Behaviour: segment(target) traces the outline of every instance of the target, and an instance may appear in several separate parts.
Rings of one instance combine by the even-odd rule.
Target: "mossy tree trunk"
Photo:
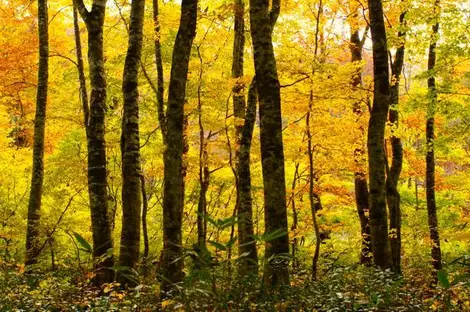
[[[35,119],[34,126],[33,161],[31,184],[28,206],[28,212],[26,242],[26,246],[25,265],[31,265],[36,263],[40,252],[40,248],[38,240],[40,233],[40,225],[41,203],[43,191],[44,169],[44,150],[45,132],[46,112],[48,88],[49,41],[48,32],[48,15],[47,0],[38,0],[38,25],[39,47],[39,57],[38,78]]]
[[[94,280],[95,284],[100,284],[113,281],[114,273],[109,268],[114,265],[114,257],[108,253],[113,247],[111,220],[108,205],[106,159],[105,134],[106,88],[106,80],[104,66],[103,39],[103,30],[106,7],[106,0],[93,0],[91,10],[87,10],[83,0],[74,0],[74,4],[86,25],[88,33],[88,57],[91,87],[90,106],[90,114],[87,122],[88,172],[88,187],[90,203],[92,227],[94,267],[96,275]]]
[[[164,154],[164,183],[163,206],[163,257],[162,261],[163,279],[161,289],[163,297],[170,296],[175,284],[181,282],[183,275],[182,244],[182,217],[184,197],[184,181],[185,167],[183,163],[183,156],[185,148],[184,139],[185,120],[184,109],[186,86],[191,49],[196,30],[197,14],[197,0],[183,0],[181,6],[181,15],[180,24],[174,47],[170,78],[168,102],[165,125],[166,129],[166,146]]]
[[[265,254],[264,283],[270,286],[281,286],[289,284],[288,261],[285,256],[289,254],[288,224],[287,219],[286,196],[283,143],[282,136],[282,122],[280,88],[272,40],[272,31],[280,11],[280,0],[273,1],[271,10],[269,10],[269,1],[261,0],[250,0],[250,11],[251,33],[253,42],[256,83],[258,93],[260,120],[260,138],[263,180],[264,184],[265,226],[265,233],[272,233],[280,230],[285,234],[265,243]]]
[[[239,272],[240,276],[247,274],[257,274],[258,270],[257,266],[258,258],[255,240],[253,238],[254,231],[253,226],[253,221],[250,162],[251,145],[254,126],[256,115],[256,110],[257,94],[255,77],[251,82],[248,93],[248,103],[246,106],[245,95],[245,87],[242,80],[244,73],[245,26],[244,13],[245,8],[242,0],[235,0],[234,11],[235,21],[233,54],[232,67],[232,78],[237,79],[233,89],[233,110],[236,121],[235,125],[236,129],[237,142],[236,149],[236,177],[237,195],[238,229],[239,255],[246,255],[239,261]]]
[[[381,0],[369,0],[369,16],[373,48],[374,96],[369,123],[367,144],[368,148],[369,164],[369,191],[371,242],[374,261],[375,265],[383,269],[390,268],[391,264],[387,214],[386,197],[385,169],[386,161],[384,148],[385,128],[389,108],[390,96],[390,88],[388,66],[389,68],[386,32],[384,22],[383,9]]]
[[[131,5],[128,48],[124,68],[122,89],[124,101],[122,125],[121,144],[122,166],[122,207],[123,211],[122,224],[121,241],[119,261],[120,266],[125,266],[134,269],[139,259],[140,241],[140,214],[142,202],[141,173],[140,153],[139,130],[139,104],[138,77],[139,69],[141,65],[141,56],[143,36],[143,27],[145,7],[145,0],[133,0]],[[120,278],[121,282],[128,282],[132,283],[135,281],[128,281],[124,278]]]

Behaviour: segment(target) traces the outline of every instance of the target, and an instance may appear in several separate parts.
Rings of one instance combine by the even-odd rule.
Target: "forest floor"
[[[52,271],[30,274],[25,274],[22,266],[8,265],[0,269],[0,311],[193,311],[470,311],[470,290],[468,280],[453,274],[441,275],[437,287],[431,287],[425,277],[430,273],[408,270],[408,278],[395,278],[392,274],[360,266],[337,268],[324,272],[321,279],[314,281],[306,274],[292,275],[290,287],[268,292],[264,291],[259,278],[240,280],[223,278],[227,270],[210,270],[189,274],[172,300],[159,301],[159,288],[157,280],[143,280],[136,288],[124,289],[117,283],[107,284],[100,288],[93,287],[90,282],[92,275],[83,270],[61,268]]]

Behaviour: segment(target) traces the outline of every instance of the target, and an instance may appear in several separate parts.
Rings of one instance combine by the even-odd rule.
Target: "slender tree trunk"
[[[383,269],[391,267],[390,246],[388,234],[388,226],[386,200],[385,165],[385,153],[384,149],[385,127],[389,107],[390,97],[390,89],[388,67],[388,58],[387,41],[381,0],[369,0],[369,15],[373,47],[374,77],[374,99],[369,122],[368,135],[369,174],[370,186],[369,202],[370,204],[370,216],[371,238],[372,248],[375,265]]]
[[[142,204],[143,202],[142,209],[142,229],[144,248],[142,256],[143,264],[144,268],[143,273],[144,277],[148,277],[148,266],[149,246],[149,242],[147,222],[148,204],[148,202],[149,198],[147,197],[144,174],[142,173],[141,177],[140,175],[141,182]]]
[[[164,80],[163,63],[161,51],[160,30],[159,13],[159,9],[158,0],[153,0],[153,8],[154,30],[154,35],[155,59],[157,71],[157,86],[156,90],[157,102],[157,107],[158,117],[163,138],[165,144],[165,140],[166,130],[165,121],[164,94]]]
[[[123,182],[122,193],[122,206],[123,212],[120,253],[119,260],[120,266],[125,266],[134,270],[139,260],[140,238],[140,229],[142,197],[139,131],[138,75],[141,62],[141,56],[143,36],[143,28],[145,5],[145,0],[133,0],[131,6],[128,49],[125,62],[122,88],[124,101],[123,104],[124,108],[122,124],[121,144],[122,166],[122,178]],[[126,278],[121,276],[121,282],[126,282]],[[127,281],[132,284],[136,281]]]
[[[295,195],[296,186],[298,178],[300,181],[299,169],[300,163],[295,163],[295,170],[292,184],[291,193],[291,197],[290,201],[292,205],[293,221],[292,225],[290,229],[294,236],[291,246],[292,264],[293,272],[296,273],[300,265],[300,263],[297,257],[298,242],[297,237],[297,233],[296,233],[298,225],[298,214],[296,206]]]
[[[40,252],[39,247],[39,235],[41,203],[43,191],[44,169],[44,151],[45,129],[48,83],[48,60],[49,56],[48,19],[48,15],[47,0],[38,0],[38,21],[39,53],[38,84],[37,90],[36,107],[34,126],[33,163],[30,193],[28,207],[28,216],[27,225],[25,265],[31,265],[36,263]]]
[[[110,212],[108,206],[105,136],[106,87],[106,80],[104,68],[103,37],[103,29],[106,5],[106,1],[100,0],[94,0],[90,12],[85,6],[83,0],[74,0],[74,4],[85,23],[88,31],[88,58],[91,84],[90,111],[87,133],[88,157],[88,180],[93,238],[93,250],[94,266],[96,274],[94,282],[100,284],[113,281],[114,273],[109,269],[114,263],[114,257],[108,255],[108,250],[112,250],[113,245]]]
[[[395,136],[394,133],[398,127],[399,121],[398,104],[399,106],[399,91],[401,72],[403,68],[405,49],[405,31],[401,28],[405,27],[405,18],[406,12],[400,14],[400,29],[398,33],[398,38],[402,40],[401,44],[397,49],[394,60],[392,64],[392,83],[390,88],[391,102],[391,106],[389,112],[389,122],[393,124],[391,141],[392,153],[392,163],[390,168],[387,172],[387,201],[389,209],[390,219],[390,241],[391,251],[392,271],[397,274],[401,274],[401,222],[400,195],[398,191],[398,183],[402,168],[403,158],[403,150],[400,137]]]
[[[435,22],[432,28],[432,34],[431,43],[429,47],[428,64],[428,71],[430,75],[427,82],[428,84],[428,89],[429,101],[427,110],[426,131],[426,143],[427,147],[426,158],[426,193],[429,229],[432,247],[431,248],[431,254],[433,267],[437,271],[442,268],[442,264],[438,224],[437,211],[435,195],[435,165],[434,142],[434,121],[437,102],[437,96],[435,74],[434,72],[435,68],[437,55],[436,51],[439,32],[439,16],[440,4],[439,0],[436,0],[434,7],[434,15]]]
[[[355,165],[354,180],[356,205],[361,227],[362,244],[360,258],[360,263],[368,266],[372,264],[372,256],[371,243],[369,210],[369,194],[365,168],[367,160],[364,140],[366,129],[362,126],[361,121],[364,117],[365,112],[359,101],[354,103],[353,110],[356,116],[356,121],[360,131],[360,138],[354,151],[354,159]],[[350,48],[351,52],[351,62],[362,62],[362,51],[365,37],[368,30],[367,27],[361,40],[357,25],[358,15],[357,10],[353,14],[354,21],[352,21],[351,26]],[[362,86],[362,79],[361,68],[354,75],[352,81],[352,87],[355,91]]]
[[[80,93],[80,100],[81,100],[84,117],[84,126],[86,131],[88,131],[89,115],[90,115],[89,108],[88,96],[84,66],[82,50],[81,41],[80,30],[78,18],[78,13],[75,7],[73,8],[74,30],[75,48],[76,52],[77,64],[77,68],[79,77]]]
[[[239,189],[237,202],[238,204],[238,215],[239,221],[238,225],[239,243],[239,255],[247,254],[245,258],[240,261],[240,271],[241,275],[246,274],[257,274],[258,270],[258,259],[256,243],[253,237],[254,232],[253,223],[253,209],[251,187],[250,159],[253,131],[256,118],[256,105],[257,101],[256,78],[253,79],[249,87],[247,105],[244,124],[242,129],[240,129],[239,138],[240,139],[237,154],[237,162],[236,169],[238,180],[238,187]]]
[[[273,1],[271,12],[268,10],[269,4],[267,0],[250,0],[250,11],[251,33],[253,41],[256,84],[259,100],[261,155],[264,187],[265,213],[265,230],[267,234],[279,230],[286,234],[266,243],[265,252],[264,284],[274,286],[281,286],[289,284],[288,261],[285,257],[289,252],[288,228],[286,202],[286,194],[282,129],[282,122],[280,88],[277,72],[276,63],[272,41],[272,31],[280,11],[280,1]]]
[[[310,93],[309,106],[309,110],[307,111],[306,120],[307,142],[309,165],[309,200],[311,211],[314,229],[316,238],[315,250],[312,262],[312,279],[316,280],[317,272],[317,266],[320,253],[321,240],[319,228],[316,216],[317,208],[320,207],[320,200],[318,195],[314,191],[314,176],[313,157],[312,136],[310,128],[310,124],[311,112],[313,104],[313,92],[311,89]]]
[[[245,274],[257,274],[258,270],[257,266],[258,260],[256,244],[253,238],[254,233],[252,220],[253,216],[252,207],[251,181],[250,164],[251,143],[256,115],[256,109],[257,95],[255,78],[254,77],[249,87],[248,102],[246,106],[244,93],[245,87],[240,80],[244,74],[244,68],[245,28],[244,11],[245,9],[243,0],[235,0],[234,12],[235,20],[232,72],[232,78],[238,79],[233,89],[233,108],[236,121],[236,135],[237,137],[236,154],[237,204],[238,219],[239,255],[245,255],[239,263],[239,272],[242,277]]]
[[[197,10],[197,0],[183,0],[181,6],[181,17],[179,29],[175,42],[173,54],[166,121],[166,148],[164,154],[164,184],[163,207],[163,233],[164,238],[163,261],[162,265],[163,271],[162,293],[163,297],[171,295],[170,291],[174,290],[174,284],[180,282],[183,277],[182,242],[182,217],[184,197],[184,167],[183,163],[184,145],[184,130],[185,126],[184,109],[186,85],[192,44],[196,32]]]

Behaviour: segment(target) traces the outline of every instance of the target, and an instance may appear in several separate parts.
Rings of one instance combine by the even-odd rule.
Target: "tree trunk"
[[[435,74],[434,72],[436,63],[436,52],[439,28],[439,16],[440,4],[439,0],[436,0],[434,7],[434,15],[435,23],[432,27],[432,34],[431,43],[429,47],[428,66],[428,71],[430,75],[427,82],[428,84],[428,89],[429,101],[427,110],[426,131],[426,143],[427,147],[426,158],[426,193],[428,217],[428,221],[432,246],[431,253],[433,267],[437,271],[441,269],[442,265],[440,243],[438,228],[438,223],[436,202],[435,195],[435,166],[434,143],[434,119],[437,102],[437,96]]]
[[[28,217],[27,224],[25,265],[31,265],[36,263],[40,252],[39,247],[39,235],[41,202],[43,190],[44,170],[44,155],[45,125],[48,87],[48,60],[49,56],[48,29],[48,15],[47,0],[38,0],[38,25],[39,47],[39,57],[38,80],[36,104],[36,109],[34,127],[33,163],[30,194],[28,208]]]
[[[149,267],[148,263],[149,249],[149,242],[147,222],[148,204],[149,199],[147,196],[145,185],[145,177],[143,172],[140,178],[141,182],[142,204],[142,229],[144,248],[142,256],[143,268],[143,276],[146,277],[148,276],[148,271]]]
[[[314,256],[312,262],[312,279],[315,280],[317,275],[317,266],[320,253],[321,240],[319,228],[317,221],[316,214],[318,209],[321,205],[319,196],[314,191],[314,175],[313,158],[312,135],[310,129],[310,124],[311,112],[313,104],[313,90],[310,91],[309,105],[307,113],[306,118],[307,143],[309,164],[309,201],[311,210],[312,218],[316,239],[315,249]]]
[[[93,238],[93,250],[94,266],[96,274],[94,282],[100,284],[113,281],[114,275],[110,268],[114,263],[114,257],[108,255],[108,250],[112,250],[113,245],[110,214],[108,207],[105,137],[106,86],[106,80],[104,68],[103,37],[103,29],[106,5],[106,1],[100,0],[94,0],[90,11],[86,10],[83,0],[74,0],[74,4],[85,22],[88,32],[88,57],[91,85],[90,110],[87,133],[88,159],[88,188],[89,192]]]
[[[164,232],[163,261],[162,265],[163,273],[163,280],[161,288],[163,297],[169,296],[175,283],[179,283],[183,277],[182,242],[182,217],[184,197],[184,167],[183,163],[184,143],[184,130],[185,126],[184,109],[186,86],[192,43],[195,36],[197,16],[197,0],[183,0],[181,6],[181,15],[180,24],[174,47],[169,89],[168,106],[166,118],[166,148],[164,154],[164,183],[163,206],[163,222]]]
[[[122,224],[121,241],[119,261],[120,266],[125,266],[134,270],[139,259],[140,239],[140,216],[142,200],[139,130],[138,75],[141,62],[141,56],[143,36],[143,26],[145,6],[145,0],[133,0],[131,6],[128,47],[124,69],[122,89],[124,99],[121,141],[122,169],[122,178],[123,182],[122,191],[122,207],[123,211]],[[135,283],[134,279],[131,281],[122,276],[119,280],[123,283],[126,282]]]
[[[273,1],[271,12],[268,11],[269,2],[264,0],[250,0],[250,13],[251,31],[253,43],[256,80],[256,85],[258,93],[260,120],[260,138],[265,207],[265,232],[270,233],[277,231],[281,231],[285,234],[266,243],[265,255],[264,284],[274,286],[283,286],[289,284],[288,261],[285,257],[289,252],[288,226],[286,204],[286,194],[282,129],[282,122],[280,88],[277,72],[276,63],[272,41],[272,31],[280,11],[280,1]]]
[[[251,186],[250,157],[253,133],[256,116],[257,90],[256,89],[256,78],[253,79],[249,87],[246,113],[244,117],[245,120],[243,126],[239,131],[239,144],[237,154],[237,162],[236,169],[238,181],[238,197],[237,201],[238,207],[238,215],[239,255],[248,254],[240,262],[239,272],[241,275],[246,274],[257,274],[258,270],[258,257],[257,253],[256,242],[253,237],[254,232],[253,223],[253,210]]]
[[[354,151],[354,159],[355,165],[354,180],[356,205],[360,222],[361,230],[362,244],[360,258],[360,263],[368,266],[372,264],[372,258],[369,211],[369,194],[365,166],[367,161],[366,156],[364,137],[366,130],[362,126],[361,121],[364,117],[365,112],[358,100],[353,106],[353,110],[356,116],[356,121],[359,127],[360,133],[360,138]],[[365,37],[368,30],[367,27],[361,40],[357,25],[358,15],[357,10],[353,14],[354,21],[352,21],[351,26],[350,48],[351,52],[351,62],[362,62],[362,51]],[[352,81],[352,89],[356,90],[361,87],[362,81],[361,68],[354,75]]]
[[[388,226],[386,200],[385,165],[384,138],[390,99],[390,91],[388,67],[388,58],[387,41],[381,0],[369,0],[369,13],[373,46],[374,80],[374,97],[368,129],[368,142],[370,192],[369,196],[370,210],[371,241],[374,260],[374,264],[385,270],[391,266],[390,249],[390,245],[388,235]]]
[[[402,168],[403,158],[403,151],[401,139],[393,134],[398,127],[399,119],[398,107],[399,103],[399,94],[400,78],[403,67],[405,51],[405,45],[404,41],[406,33],[401,28],[398,32],[398,38],[403,40],[397,49],[394,60],[392,64],[392,83],[390,88],[391,104],[389,112],[389,122],[393,124],[391,141],[392,153],[392,162],[390,170],[387,171],[387,201],[389,209],[390,219],[390,241],[391,251],[392,271],[397,274],[401,274],[401,222],[400,195],[398,191],[398,183]],[[405,18],[406,12],[400,13],[400,27],[405,27]]]
[[[257,274],[258,270],[257,266],[258,258],[256,244],[253,238],[254,232],[252,219],[253,217],[252,206],[250,162],[251,145],[254,126],[256,115],[256,109],[257,95],[255,78],[254,77],[249,87],[248,102],[246,106],[244,93],[245,87],[240,80],[244,74],[243,66],[244,62],[245,34],[244,5],[243,0],[235,0],[234,12],[235,20],[232,72],[232,78],[238,79],[233,89],[233,108],[234,112],[237,141],[236,150],[236,159],[237,199],[239,255],[246,255],[239,261],[239,273],[242,277],[245,274]]]
[[[157,86],[156,90],[157,102],[157,112],[163,139],[165,144],[165,135],[166,135],[164,99],[164,80],[163,63],[161,51],[160,33],[159,10],[158,0],[153,0],[153,8],[154,30],[154,35],[155,59],[157,71]]]

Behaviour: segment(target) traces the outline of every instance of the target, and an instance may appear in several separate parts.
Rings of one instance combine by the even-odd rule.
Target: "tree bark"
[[[131,6],[128,48],[124,68],[122,89],[124,101],[123,102],[123,113],[121,143],[122,167],[122,178],[123,182],[122,191],[122,206],[123,212],[120,253],[119,260],[120,266],[125,266],[134,270],[139,259],[140,239],[140,217],[142,201],[140,152],[139,131],[139,106],[138,75],[141,62],[141,56],[143,36],[143,28],[145,5],[145,0],[133,0]],[[134,280],[130,281],[121,275],[120,281],[134,284]]]
[[[164,240],[162,265],[163,273],[163,280],[161,288],[163,297],[169,296],[174,288],[174,284],[179,283],[183,277],[182,242],[182,217],[184,197],[184,167],[183,163],[184,143],[184,130],[185,126],[184,109],[186,85],[192,44],[196,32],[197,10],[197,0],[183,0],[181,6],[181,15],[180,24],[174,47],[170,80],[167,114],[166,119],[166,148],[164,154],[164,183],[163,206],[163,231]]]
[[[429,77],[427,82],[428,86],[428,91],[429,101],[427,110],[426,131],[426,143],[427,147],[426,158],[426,192],[428,219],[432,248],[431,249],[432,264],[436,272],[442,268],[442,264],[438,224],[437,211],[435,195],[435,165],[434,142],[434,121],[437,102],[437,96],[435,74],[435,69],[437,54],[436,52],[439,29],[439,20],[440,1],[436,0],[434,7],[434,17],[436,21],[432,27],[432,34],[431,43],[429,47],[428,66]]]
[[[36,109],[34,125],[33,162],[31,184],[28,208],[25,265],[31,265],[36,264],[40,251],[39,246],[40,225],[41,203],[43,191],[44,169],[44,152],[45,130],[46,113],[48,86],[48,62],[49,54],[48,15],[47,0],[38,0],[38,25],[39,47],[39,57],[38,80],[36,104]]]
[[[360,138],[354,151],[355,172],[354,173],[355,198],[361,229],[362,244],[360,258],[360,263],[368,266],[372,264],[372,256],[371,243],[369,210],[369,194],[365,166],[367,161],[366,156],[364,137],[366,130],[361,126],[361,121],[364,117],[365,112],[358,100],[353,106],[353,110],[356,116],[356,121],[360,131]],[[358,15],[357,10],[353,14],[354,21],[351,24],[350,51],[351,49],[351,62],[362,62],[362,53],[364,41],[368,29],[366,29],[361,40],[357,25]],[[362,79],[361,68],[354,74],[352,81],[352,87],[355,91],[362,86]]]
[[[395,129],[397,129],[399,124],[399,115],[398,111],[399,99],[399,91],[401,72],[403,68],[405,51],[405,39],[406,33],[403,29],[405,22],[406,10],[400,14],[400,29],[398,32],[398,38],[403,41],[397,49],[394,60],[392,64],[392,83],[390,88],[391,104],[389,112],[389,122],[393,124],[391,140],[392,154],[392,163],[390,168],[387,172],[387,203],[389,208],[390,220],[390,241],[391,251],[392,271],[397,274],[401,274],[401,222],[400,195],[398,191],[398,183],[402,168],[403,158],[403,150],[400,137],[394,135]]]
[[[373,47],[374,79],[374,97],[368,129],[368,140],[369,172],[370,192],[369,196],[370,212],[371,242],[374,260],[374,264],[383,269],[390,268],[391,264],[390,252],[390,245],[388,235],[388,226],[386,200],[385,165],[384,138],[390,99],[390,89],[388,67],[388,58],[387,41],[381,0],[369,0],[369,15]]]
[[[155,59],[157,71],[157,86],[156,90],[157,102],[157,112],[163,139],[165,144],[166,129],[165,122],[164,93],[164,80],[163,61],[161,51],[160,31],[159,12],[159,7],[158,0],[153,0],[153,8],[154,30],[154,41]]]
[[[239,262],[239,275],[242,276],[246,274],[257,274],[258,270],[257,266],[258,258],[255,239],[254,241],[253,237],[254,232],[252,219],[253,217],[252,204],[250,162],[251,145],[254,126],[256,115],[256,109],[257,95],[255,78],[254,77],[249,87],[248,102],[248,106],[246,105],[244,91],[245,87],[240,80],[244,74],[243,66],[244,62],[245,34],[244,5],[243,0],[235,0],[234,12],[235,20],[232,72],[232,78],[237,79],[235,86],[233,88],[233,108],[234,112],[237,141],[236,150],[236,169],[237,189],[238,235],[239,248],[238,249],[239,255],[246,255]]]
[[[74,0],[74,4],[86,25],[88,33],[88,59],[91,85],[90,108],[90,113],[87,130],[88,164],[88,182],[93,238],[93,249],[94,267],[96,275],[94,279],[95,284],[100,284],[113,281],[114,273],[109,268],[114,265],[114,257],[108,255],[108,250],[112,250],[113,244],[110,213],[108,207],[105,132],[106,90],[106,80],[104,66],[103,39],[103,29],[106,6],[106,0],[94,0],[90,12],[85,6],[83,0]]]
[[[142,256],[143,264],[144,268],[143,269],[143,273],[144,277],[148,277],[148,266],[149,246],[149,242],[147,222],[148,204],[149,199],[147,196],[145,182],[145,177],[143,173],[140,178],[141,182],[142,204],[142,229],[144,248]]]
[[[272,40],[272,31],[280,11],[280,0],[273,1],[271,12],[268,8],[269,4],[267,0],[250,0],[250,11],[251,33],[253,41],[256,84],[259,99],[261,156],[264,187],[265,213],[265,230],[267,234],[279,230],[286,234],[266,243],[265,255],[264,284],[272,286],[283,286],[289,284],[288,261],[285,256],[289,253],[288,224],[287,220],[284,160],[282,133],[282,122],[280,88]]]

